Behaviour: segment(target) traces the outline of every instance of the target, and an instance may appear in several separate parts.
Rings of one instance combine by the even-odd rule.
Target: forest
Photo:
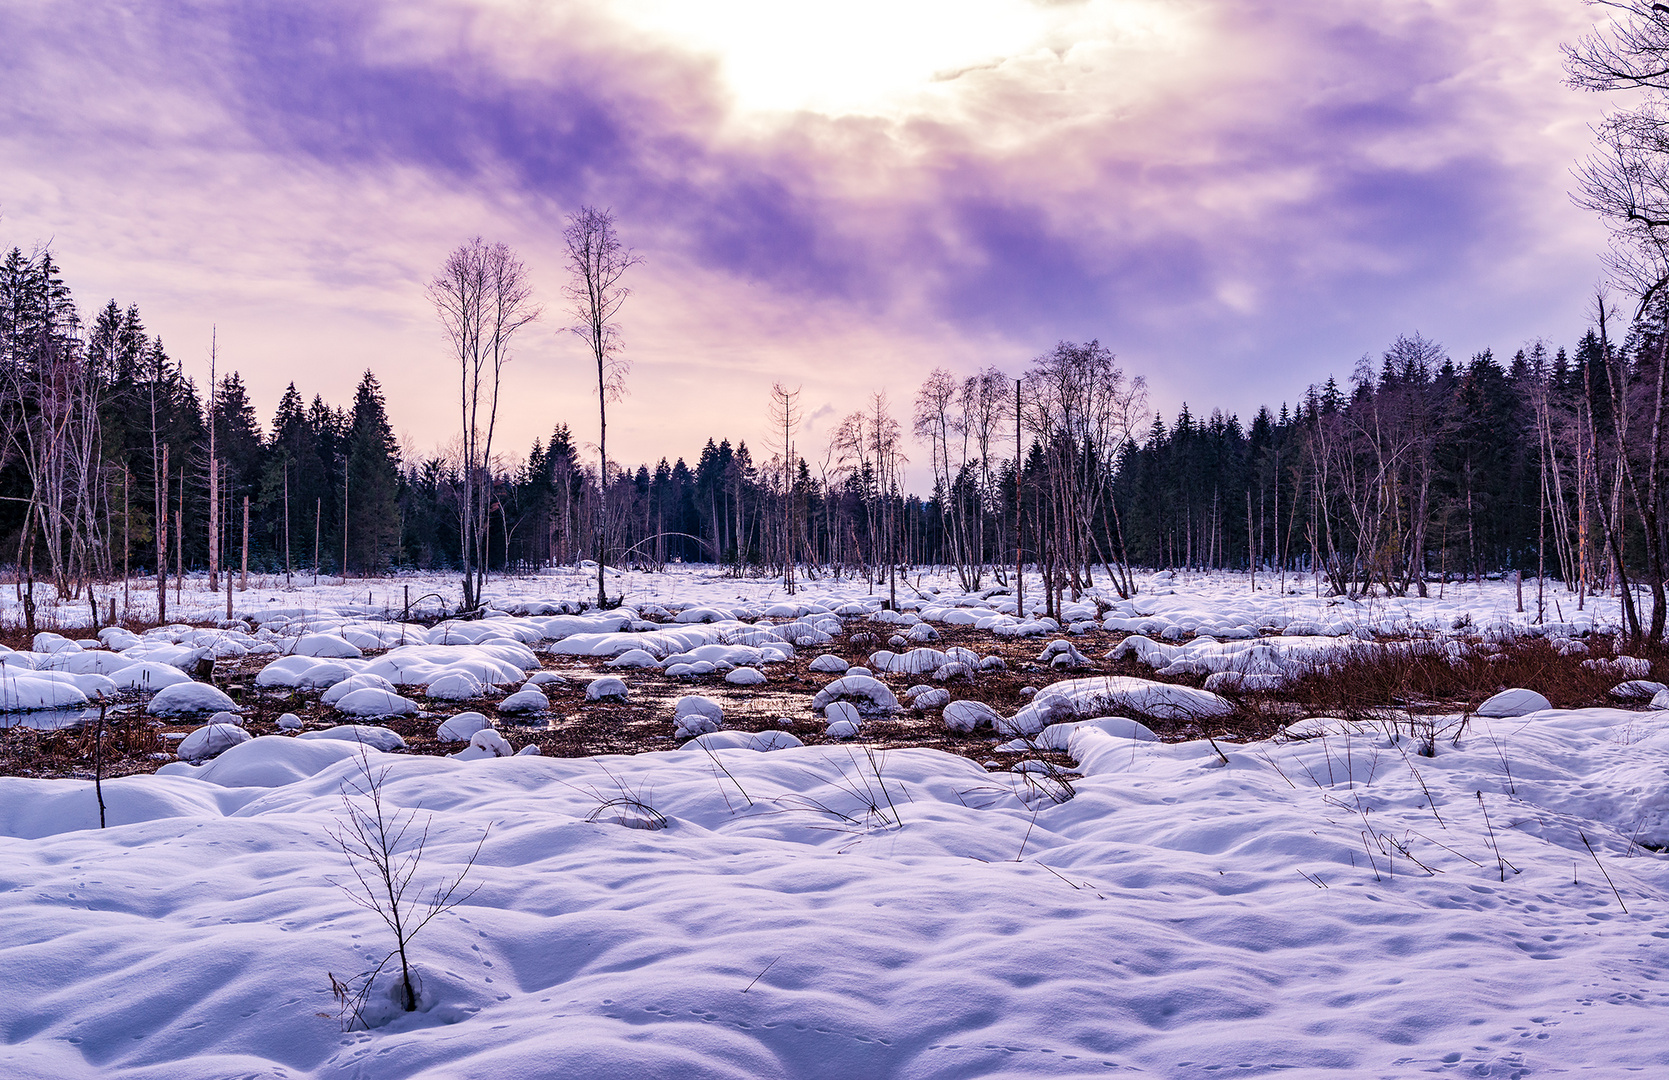
[[[1535,341],[1503,361],[1486,350],[1461,363],[1418,334],[1396,338],[1379,357],[1362,357],[1344,384],[1333,378],[1251,418],[1185,406],[1170,420],[1148,409],[1145,386],[1101,342],[1062,342],[1014,372],[932,373],[905,404],[877,391],[813,451],[796,442],[799,392],[775,387],[754,448],[716,432],[695,458],[609,464],[606,486],[575,428],[563,422],[521,454],[491,456],[482,542],[491,572],[594,559],[652,569],[671,561],[720,563],[738,574],[859,575],[896,589],[898,573],[927,564],[954,567],[967,589],[1007,585],[1017,562],[1041,569],[1050,606],[1100,580],[1128,592],[1131,566],[1221,568],[1313,575],[1318,587],[1341,594],[1426,592],[1431,581],[1509,573],[1564,582],[1579,597],[1621,586],[1651,590],[1650,633],[1663,632],[1665,308],[1657,302],[1626,321],[1601,297],[1591,328],[1570,352]],[[212,363],[206,392],[145,326],[139,307],[111,300],[84,316],[50,250],[11,248],[0,268],[0,543],[27,611],[38,583],[74,599],[92,582],[206,571],[215,588],[222,573],[381,575],[399,567],[440,570],[463,566],[463,468],[455,455],[402,456],[375,373],[366,370],[350,403],[338,406],[289,385],[265,422],[237,372]],[[931,488],[907,489],[908,450],[920,456]],[[1632,629],[1645,632],[1630,601],[1624,604]]]

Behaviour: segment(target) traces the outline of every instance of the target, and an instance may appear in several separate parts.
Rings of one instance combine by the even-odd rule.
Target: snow
[[[1495,718],[1507,718],[1523,716],[1548,710],[1553,707],[1546,697],[1537,692],[1521,688],[1510,688],[1494,694],[1479,706],[1478,712],[1480,716]]]
[[[898,710],[899,704],[893,692],[882,682],[867,674],[856,675],[849,673],[831,682],[816,693],[811,704],[813,711],[823,710],[830,702],[853,699],[863,703],[856,708],[878,713],[890,713]]]
[[[154,695],[146,708],[150,714],[160,716],[173,716],[226,711],[238,711],[238,707],[229,696],[214,686],[194,681],[166,686]]]
[[[548,711],[550,703],[544,693],[535,687],[530,687],[508,695],[498,705],[499,712],[512,715],[535,715]]]
[[[970,700],[957,700],[945,705],[942,715],[948,730],[960,732],[971,732],[982,727],[992,727],[1003,718],[988,705],[982,702]]]
[[[198,763],[207,760],[242,742],[248,741],[251,737],[241,726],[224,723],[209,723],[192,731],[176,746],[176,756],[183,762]]]
[[[967,700],[944,705],[946,727],[1003,726],[1011,772],[931,750],[878,750],[853,742],[805,747],[786,732],[711,731],[669,752],[575,760],[522,755],[485,725],[456,759],[386,754],[330,732],[246,738],[207,761],[103,782],[110,828],[101,831],[90,781],[0,778],[0,981],[0,1075],[27,1078],[544,1076],[821,1077],[1615,1075],[1669,1071],[1659,1011],[1669,1004],[1664,934],[1669,847],[1669,711],[1556,710],[1519,689],[1503,715],[1432,717],[1435,756],[1411,725],[1309,717],[1270,741],[1160,743],[1136,718],[1207,716],[1223,699],[1175,684],[1098,676],[1047,685],[1013,721]],[[280,596],[291,613],[264,617],[253,589],[247,629],[99,636],[106,649],[66,649],[0,655],[0,682],[124,674],[143,664],[191,668],[204,650],[257,649],[312,633],[386,645],[395,659],[283,657],[268,686],[335,663],[333,683],[368,672],[404,688],[463,672],[499,688],[521,683],[534,647],[580,635],[617,635],[662,661],[712,645],[711,672],[736,648],[775,650],[743,617],[865,619],[882,609],[861,582],[823,582],[792,599],[768,584],[693,571],[620,577],[635,612],[573,615],[548,577],[502,580],[493,607],[541,613],[441,625],[439,642],[316,591]],[[1510,586],[1448,587],[1447,597],[1341,600],[1250,588],[1245,576],[1144,575],[1139,596],[1065,606],[1063,622],[1128,620],[1163,662],[1204,664],[1190,676],[1275,677],[1399,630],[1432,638],[1538,632],[1564,652],[1616,616],[1614,599],[1565,604],[1556,626],[1515,611]],[[456,876],[481,845],[464,906],[431,922],[412,946],[424,993],[414,1015],[379,1004],[371,1031],[337,1032],[325,972],[356,973],[386,950],[378,921],[335,886],[352,875],[329,835],[365,766],[386,777],[384,796],[429,829],[420,889]],[[1061,629],[1004,596],[962,596],[944,580],[883,627],[955,626],[1056,637]],[[897,699],[888,684],[859,671],[807,695],[834,728]],[[653,611],[711,610],[719,620],[633,631]],[[1651,678],[1641,662],[1601,666],[1619,681]]]
[[[477,732],[492,726],[490,720],[482,713],[471,711],[458,713],[437,725],[437,738],[442,741],[469,742]]]
[[[475,731],[470,738],[468,747],[452,755],[453,759],[466,761],[493,758],[512,757],[515,753],[509,742],[497,731],[489,727]]]
[[[380,751],[389,751],[404,748],[406,744],[401,736],[387,727],[367,725],[339,725],[325,729],[303,732],[295,737],[301,740],[337,740],[358,744]]]
[[[353,690],[336,701],[333,707],[344,716],[360,718],[376,718],[411,715],[420,711],[417,703],[392,691],[373,686]]]
[[[593,680],[587,685],[584,696],[587,701],[618,700],[625,701],[629,692],[623,679],[612,676],[603,676]]]
[[[338,635],[324,634],[308,634],[300,637],[292,644],[289,651],[294,655],[306,656],[318,658],[359,658],[363,656],[362,650]]]
[[[1103,676],[1060,681],[1042,689],[1014,717],[998,722],[999,730],[1013,734],[1030,734],[1061,720],[1133,712],[1163,719],[1180,720],[1200,720],[1228,715],[1233,709],[1232,704],[1215,693],[1182,685],[1163,683],[1127,676]]]

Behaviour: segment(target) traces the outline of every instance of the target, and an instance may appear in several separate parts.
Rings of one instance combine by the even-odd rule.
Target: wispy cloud
[[[1287,395],[1416,326],[1459,351],[1575,336],[1600,230],[1564,199],[1568,166],[1598,105],[1560,87],[1556,44],[1580,30],[1583,13],[1564,3],[1146,3],[1099,0],[1033,7],[981,0],[988,18],[1014,19],[1007,48],[967,34],[967,61],[909,86],[895,78],[909,50],[819,66],[784,89],[810,102],[827,72],[870,70],[875,87],[831,84],[823,111],[750,108],[773,84],[744,64],[751,7],[726,4],[728,35],[684,36],[652,2],[531,8],[487,3],[49,4],[10,11],[0,50],[0,230],[18,243],[51,236],[85,299],[132,298],[188,360],[213,322],[249,360],[251,386],[270,400],[290,377],[340,399],[364,365],[380,369],[396,412],[420,444],[444,439],[452,407],[429,392],[447,363],[422,302],[421,284],[451,245],[479,232],[518,246],[555,299],[561,216],[583,202],[611,204],[646,262],[627,313],[627,343],[638,364],[620,445],[636,456],[695,451],[708,433],[763,437],[769,382],[785,378],[840,413],[883,385],[902,403],[929,367],[1019,366],[1058,338],[1100,337],[1152,380],[1159,403],[1238,408]],[[510,425],[519,439],[589,415],[585,384],[559,335],[526,338]],[[919,23],[943,9],[927,3],[901,7]],[[808,57],[818,38],[809,31],[790,42]],[[829,33],[829,47],[853,51],[853,35]]]

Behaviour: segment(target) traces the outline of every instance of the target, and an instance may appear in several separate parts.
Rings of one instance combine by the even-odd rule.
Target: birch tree
[[[642,260],[620,240],[611,210],[585,206],[568,218],[564,239],[569,280],[563,290],[574,321],[566,328],[584,341],[596,367],[599,414],[599,505],[594,527],[595,533],[599,609],[608,605],[605,583],[608,462],[606,449],[607,403],[622,399],[630,362],[625,358],[617,318],[630,290],[621,283],[627,270]]]
[[[492,454],[503,368],[511,358],[513,341],[518,332],[541,315],[539,306],[533,302],[527,268],[508,246],[502,243],[488,244],[478,236],[454,249],[426,290],[460,367],[461,452],[460,543],[464,571],[463,598],[466,610],[479,608],[486,579],[492,492]]]

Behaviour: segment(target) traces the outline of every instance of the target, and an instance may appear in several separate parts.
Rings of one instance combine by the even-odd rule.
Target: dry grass
[[[1178,721],[1129,713],[1167,741],[1203,738],[1241,742],[1270,737],[1296,718],[1321,715],[1384,722],[1474,710],[1484,699],[1509,686],[1536,689],[1560,709],[1611,704],[1606,693],[1621,679],[1582,667],[1583,660],[1615,656],[1615,642],[1603,636],[1590,638],[1588,654],[1565,656],[1543,639],[1528,636],[1497,643],[1470,642],[1455,663],[1439,642],[1365,643],[1339,665],[1295,679],[1276,692],[1234,694],[1235,713],[1209,721]],[[810,660],[828,651],[859,665],[891,635],[856,622],[828,648],[802,650],[794,660],[767,668],[768,682],[757,687],[734,687],[717,676],[673,680],[654,668],[627,671],[632,697],[627,703],[583,702],[583,686],[593,675],[620,673],[596,659],[546,656],[544,665],[572,680],[568,686],[549,687],[552,711],[531,725],[497,714],[495,703],[503,694],[469,702],[433,704],[436,715],[382,721],[403,736],[413,754],[446,755],[459,747],[434,738],[438,718],[471,708],[492,717],[517,749],[533,743],[547,756],[574,757],[674,749],[672,705],[683,694],[703,694],[720,702],[731,730],[786,730],[808,743],[822,743],[825,721],[810,711],[811,696],[829,677],[808,671]],[[968,628],[942,628],[932,648],[967,647],[980,656],[1001,655],[1007,667],[945,684],[956,698],[981,701],[1010,716],[1028,700],[1023,691],[1070,678],[1101,675],[1157,676],[1135,659],[1097,660],[1090,670],[1053,669],[1036,661],[1048,638],[1002,639]],[[866,718],[862,743],[880,750],[923,746],[1006,767],[1021,757],[1042,759],[1066,769],[1072,762],[1059,752],[1005,752],[995,749],[1006,741],[989,732],[947,732],[938,712],[904,710],[892,716]],[[16,725],[0,731],[0,775],[91,776],[93,742],[86,728],[44,732]],[[277,734],[276,720],[284,712],[296,712],[310,727],[344,722],[313,693],[257,690],[253,680],[265,657],[217,665],[213,681],[240,703],[251,734]],[[149,755],[173,746],[161,735],[189,731],[193,722],[159,725],[129,706],[125,716],[114,712],[105,745],[106,776],[151,771],[160,763]],[[1127,634],[1096,630],[1070,639],[1090,658],[1099,658]],[[1654,676],[1669,672],[1669,656],[1662,651],[1632,651],[1654,664]],[[927,678],[919,676],[883,676],[896,693]],[[3,639],[27,649],[27,637],[15,631]],[[1203,675],[1166,680],[1199,687]]]

